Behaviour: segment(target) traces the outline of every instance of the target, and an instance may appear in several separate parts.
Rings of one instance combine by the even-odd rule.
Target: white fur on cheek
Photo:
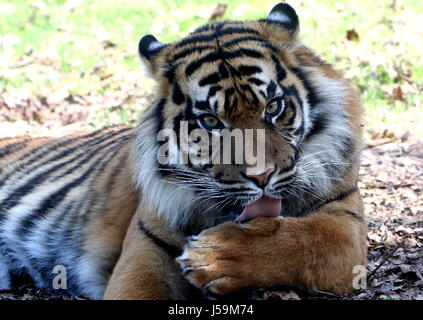
[[[342,143],[347,138],[353,138],[350,125],[347,119],[344,102],[347,88],[341,81],[330,79],[323,75],[319,70],[312,68],[304,68],[310,81],[314,86],[317,94],[322,102],[318,104],[311,109],[307,105],[307,114],[303,115],[307,117],[306,134],[311,128],[313,120],[320,114],[324,113],[328,124],[322,132],[309,138],[303,146],[303,154],[298,163],[298,175],[301,182],[314,190],[317,194],[324,195],[331,189],[333,183],[338,177],[329,177],[326,168],[333,166],[340,168],[348,165],[345,161],[344,157],[341,152],[344,147]]]
[[[172,227],[176,227],[186,223],[189,218],[189,209],[186,205],[193,200],[194,194],[191,189],[181,186],[176,186],[161,179],[158,171],[157,160],[158,145],[156,141],[155,124],[151,121],[142,123],[139,129],[131,155],[131,164],[136,173],[134,181],[142,193],[142,202],[147,205],[148,210],[165,216]]]

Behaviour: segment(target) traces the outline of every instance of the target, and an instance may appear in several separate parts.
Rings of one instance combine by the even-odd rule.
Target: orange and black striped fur
[[[362,111],[359,99],[346,80],[301,43],[298,37],[299,23],[295,11],[287,4],[276,5],[266,19],[256,21],[212,23],[171,44],[162,44],[152,36],[142,37],[139,46],[140,55],[149,72],[157,82],[157,97],[136,128],[118,126],[61,138],[20,138],[0,140],[0,289],[10,289],[16,276],[28,275],[38,287],[52,289],[53,267],[60,264],[67,269],[67,292],[96,299],[152,299],[191,298],[201,287],[205,293],[225,294],[249,288],[277,285],[300,285],[306,288],[342,292],[352,291],[353,266],[366,264],[366,227],[361,199],[357,189]],[[194,163],[166,165],[159,164],[157,156],[165,141],[157,141],[161,129],[179,130],[181,121],[187,121],[187,131],[199,129],[211,136],[213,129],[261,129],[265,131],[265,171],[245,173],[251,168],[243,164],[224,164]],[[263,211],[256,219],[234,222],[240,211],[264,199],[281,204],[280,216],[271,218]],[[172,148],[178,150],[179,144],[173,140]]]

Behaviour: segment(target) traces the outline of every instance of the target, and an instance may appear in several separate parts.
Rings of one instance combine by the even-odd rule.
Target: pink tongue
[[[236,220],[241,221],[246,219],[250,219],[258,217],[276,217],[280,215],[281,211],[281,200],[264,196],[257,201],[245,207],[245,208],[241,214]]]

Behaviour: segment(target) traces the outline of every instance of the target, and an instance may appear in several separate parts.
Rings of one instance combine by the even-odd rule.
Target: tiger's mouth
[[[282,200],[274,198],[267,196],[262,196],[258,200],[243,207],[239,206],[230,210],[229,215],[230,219],[236,222],[241,222],[259,217],[276,217],[280,216],[282,209]]]

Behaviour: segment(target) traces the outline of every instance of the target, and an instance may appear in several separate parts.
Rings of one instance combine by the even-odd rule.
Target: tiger
[[[299,19],[293,7],[279,2],[264,19],[245,21],[215,21],[198,28],[180,40],[164,44],[151,35],[142,36],[138,46],[139,56],[147,72],[156,82],[156,96],[135,127],[120,125],[58,137],[27,137],[0,139],[0,290],[10,290],[19,279],[26,278],[38,288],[93,299],[191,299],[213,295],[220,297],[259,288],[278,286],[296,286],[309,290],[321,290],[337,293],[353,293],[356,266],[367,266],[366,223],[362,199],[357,186],[362,135],[363,110],[359,95],[350,83],[330,65],[302,43],[299,34]],[[165,147],[172,152],[182,152],[182,140],[158,138],[165,128],[179,134],[183,125],[188,134],[196,130],[207,137],[218,136],[225,129],[245,132],[250,129],[264,132],[263,148],[264,162],[260,168],[247,161],[234,162],[231,154],[229,163],[195,161],[167,163],[158,160]],[[184,153],[195,155],[197,139],[187,141]],[[66,276],[57,289],[58,266],[66,271]],[[218,138],[210,150],[222,143]],[[243,152],[243,160],[252,157]]]

